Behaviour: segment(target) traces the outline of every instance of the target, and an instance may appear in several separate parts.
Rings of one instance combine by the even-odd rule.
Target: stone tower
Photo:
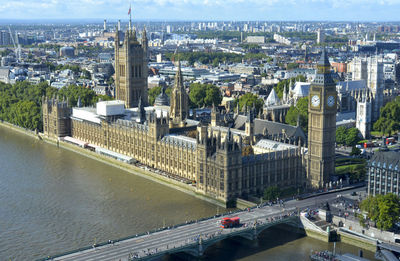
[[[124,101],[126,108],[137,107],[139,102],[140,96],[146,106],[148,102],[147,80],[148,74],[147,38],[145,30],[142,34],[142,39],[140,44],[137,38],[135,29],[130,26],[126,33],[122,43],[120,37],[121,33],[117,30],[115,40],[115,80],[116,90],[115,95],[116,99]]]
[[[369,90],[365,90],[362,94],[362,96],[357,99],[356,121],[356,128],[359,129],[359,130],[365,140],[370,138],[371,123],[372,109],[371,103],[370,94]]]
[[[42,104],[43,126],[43,133],[48,137],[56,138],[70,135],[71,131],[71,122],[70,118],[71,114],[71,109],[68,105],[68,100],[63,100],[61,101],[57,98],[48,99],[47,97],[42,97]]]
[[[188,106],[188,96],[185,89],[183,82],[183,77],[181,72],[181,68],[180,61],[178,61],[178,68],[177,72],[175,76],[175,83],[173,89],[171,93],[170,106],[170,115],[171,119],[170,124],[171,127],[182,127],[186,125],[185,121],[187,118],[189,113]]]
[[[323,188],[329,181],[329,177],[335,173],[335,145],[336,123],[337,101],[336,85],[331,77],[330,64],[324,49],[317,65],[317,73],[315,78],[310,87],[308,111],[309,118],[308,121],[308,158],[307,175],[309,184],[313,188]]]

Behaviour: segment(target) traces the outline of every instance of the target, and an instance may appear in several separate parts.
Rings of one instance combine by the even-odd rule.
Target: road
[[[101,260],[105,261],[118,260],[122,261],[127,260],[132,257],[142,257],[179,247],[186,244],[197,244],[200,238],[205,239],[218,236],[222,234],[227,234],[239,229],[243,229],[257,222],[265,222],[266,218],[279,216],[285,213],[294,212],[308,208],[316,208],[322,205],[326,202],[332,202],[337,199],[337,195],[349,196],[353,191],[358,192],[366,189],[363,188],[356,188],[349,191],[332,193],[319,196],[298,201],[294,200],[288,201],[281,205],[264,206],[259,208],[252,209],[251,211],[243,211],[229,216],[239,216],[243,225],[242,228],[224,229],[220,227],[220,223],[221,217],[216,217],[200,222],[188,224],[178,227],[147,234],[114,243],[110,243],[99,247],[95,247],[82,251],[55,258],[52,260],[72,260],[76,261]]]

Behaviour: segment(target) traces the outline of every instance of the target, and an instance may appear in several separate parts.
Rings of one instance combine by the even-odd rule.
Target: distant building
[[[264,44],[265,42],[265,37],[263,36],[247,36],[246,41],[248,43],[260,44]]]
[[[400,174],[400,153],[392,151],[377,151],[371,158],[368,163],[367,170],[367,175],[366,179],[368,184],[368,195],[374,196],[380,194],[384,195],[388,193],[393,193],[400,196],[399,186]]]
[[[63,57],[74,57],[75,53],[75,51],[74,47],[66,46],[60,48],[60,56]]]
[[[383,91],[385,88],[385,83],[384,66],[383,59],[378,56],[365,58],[359,57],[355,57],[348,65],[350,70],[348,70],[351,74],[353,80],[364,80],[367,84],[368,88],[372,94],[372,121],[376,121],[379,117],[380,109],[383,105]]]
[[[10,83],[10,69],[7,67],[3,68],[0,68],[0,81],[6,83]]]
[[[323,30],[322,29],[318,29],[317,32],[317,44],[320,44],[325,42],[325,35]]]
[[[291,45],[292,41],[291,43],[291,40],[283,36],[278,34],[274,34],[273,38],[276,42],[287,45]]]

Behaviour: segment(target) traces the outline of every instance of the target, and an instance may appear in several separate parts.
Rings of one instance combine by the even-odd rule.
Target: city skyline
[[[256,0],[245,1],[241,0],[222,1],[198,0],[144,0],[142,1],[132,1],[132,15],[134,20],[211,20],[244,21],[248,20],[283,21],[392,21],[398,20],[397,11],[400,6],[400,0],[368,0],[364,1],[360,0],[339,1],[327,0],[306,0],[294,1],[272,0],[268,1]],[[26,20],[33,19],[47,20],[92,19],[128,19],[129,1],[123,0],[100,1],[86,0],[80,1],[76,0],[66,1],[53,0],[49,1],[37,0],[30,1],[24,0],[14,0],[10,1],[0,0],[0,18],[5,19]],[[43,17],[43,13],[48,14]]]

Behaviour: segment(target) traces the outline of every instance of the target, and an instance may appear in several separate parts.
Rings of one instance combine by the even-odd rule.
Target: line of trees
[[[394,228],[395,224],[400,221],[400,197],[394,194],[390,193],[389,194],[383,195],[370,196],[361,202],[360,206],[361,210],[367,213],[366,218],[362,215],[359,215],[359,219],[361,224],[365,225],[368,220],[370,220],[376,223],[376,227],[383,230],[390,230]]]
[[[385,133],[389,133],[390,136],[392,133],[400,130],[400,97],[396,97],[396,99],[386,104],[381,110],[380,118],[374,123],[373,128],[378,131],[382,132],[382,135],[385,135]]]
[[[259,60],[266,59],[271,60],[266,54],[262,53],[248,53],[244,55],[230,53],[214,52],[210,53],[204,52],[189,52],[185,53],[180,53],[176,55],[172,53],[165,53],[165,57],[170,60],[177,60],[178,58],[181,60],[188,61],[189,65],[194,65],[195,62],[199,62],[207,65],[211,64],[215,67],[222,63],[238,63],[242,62],[242,59],[247,60],[251,59],[255,59]]]
[[[349,146],[355,146],[360,140],[360,132],[357,128],[353,127],[352,128],[348,128],[341,126],[337,128],[336,129],[336,143],[339,144]]]
[[[52,97],[57,96],[68,98],[70,106],[75,106],[79,97],[81,97],[82,103],[85,106],[89,106],[95,104],[99,99],[108,100],[112,98],[105,96],[97,96],[93,90],[87,89],[79,86],[73,85],[63,88],[59,90],[48,85],[47,82],[42,82],[36,85],[34,85],[26,81],[11,85],[0,82],[0,120],[6,121],[21,127],[32,130],[37,130],[42,131],[43,127],[41,109],[42,96]]]
[[[297,121],[299,120],[299,124],[302,129],[306,134],[308,130],[308,97],[303,97],[298,100],[296,106],[292,105],[289,109],[287,114],[285,118],[285,122],[290,125],[295,126],[297,125]]]

